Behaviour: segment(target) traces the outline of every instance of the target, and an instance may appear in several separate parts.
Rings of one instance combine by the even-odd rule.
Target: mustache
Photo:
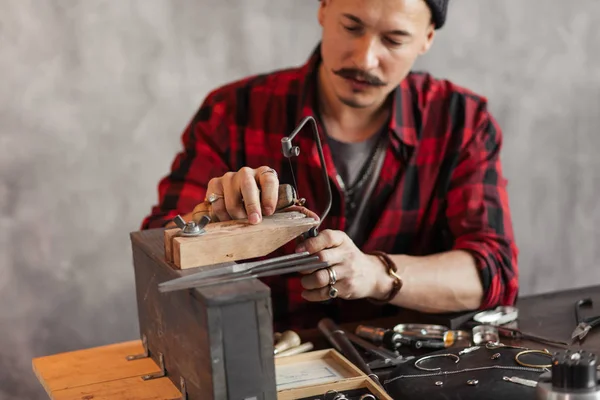
[[[332,71],[337,75],[347,79],[353,79],[361,81],[374,86],[384,86],[387,84],[377,77],[367,72],[358,69],[350,68],[343,68]]]

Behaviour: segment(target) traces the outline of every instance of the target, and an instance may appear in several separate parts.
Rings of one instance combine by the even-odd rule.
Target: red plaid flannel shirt
[[[389,126],[390,143],[379,179],[373,193],[385,206],[381,208],[362,251],[380,250],[392,254],[425,255],[452,249],[465,249],[475,256],[485,293],[481,308],[515,304],[518,290],[517,248],[514,241],[505,180],[501,172],[500,153],[502,142],[501,130],[487,108],[486,99],[444,80],[437,80],[425,73],[410,73],[394,91],[393,111]],[[321,51],[318,46],[306,64],[298,67],[245,78],[219,88],[209,94],[182,135],[183,151],[176,155],[170,173],[158,183],[159,202],[143,221],[142,229],[161,227],[178,214],[188,213],[205,198],[208,180],[245,166],[255,168],[265,164],[278,170],[281,182],[292,183],[292,168],[297,184],[298,195],[306,199],[308,208],[320,214],[325,206],[325,191],[316,144],[308,127],[293,140],[301,149],[301,156],[292,158],[291,164],[282,154],[280,139],[290,134],[304,117],[313,114],[316,73]],[[337,299],[322,303],[309,303],[300,296],[302,289],[297,275],[264,279],[271,288],[275,326],[312,327],[324,315],[341,322],[390,315],[397,310],[393,305],[377,306],[365,300],[346,301]],[[333,206],[319,229],[345,230],[344,203],[327,141],[321,138],[333,195]],[[294,242],[281,248],[280,254],[293,252]]]

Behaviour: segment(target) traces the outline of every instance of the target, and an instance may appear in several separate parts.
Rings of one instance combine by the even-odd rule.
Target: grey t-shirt
[[[345,192],[350,194],[346,200],[346,231],[358,246],[362,245],[366,237],[367,220],[370,215],[369,211],[372,207],[360,207],[361,201],[370,201],[365,196],[365,191],[371,180],[378,179],[378,171],[374,171],[377,162],[376,155],[377,146],[385,133],[385,128],[364,141],[353,143],[344,143],[327,136],[333,159],[338,175],[338,182]],[[358,225],[362,229],[355,229]]]

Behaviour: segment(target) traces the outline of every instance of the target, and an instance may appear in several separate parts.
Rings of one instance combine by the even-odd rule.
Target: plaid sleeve
[[[164,227],[175,215],[191,212],[196,205],[204,200],[208,183],[212,177],[221,176],[226,172],[230,170],[227,163],[229,138],[226,119],[226,102],[219,98],[216,92],[212,92],[205,100],[194,117],[184,131],[181,138],[183,149],[176,155],[171,167],[170,173],[160,180],[158,186],[158,204],[152,207],[151,213],[144,218],[141,229]]]
[[[507,192],[507,182],[502,173],[500,158],[500,150],[502,146],[502,131],[487,109],[484,103],[469,98],[465,107],[466,118],[457,162],[452,174],[448,196],[447,216],[450,228],[455,239],[453,248],[467,250],[475,257],[484,291],[484,297],[480,308],[484,309],[502,305],[514,305],[518,292],[518,272],[517,259],[518,251],[514,239]]]

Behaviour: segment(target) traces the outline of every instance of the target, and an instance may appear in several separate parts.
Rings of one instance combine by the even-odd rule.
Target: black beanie
[[[446,19],[447,9],[448,4],[449,0],[425,0],[426,4],[428,5],[430,9],[432,14],[432,18],[436,29],[441,28],[444,24]]]
[[[446,19],[447,9],[448,4],[449,0],[425,0],[430,9],[431,9],[432,17],[436,29],[441,28],[444,24]]]

